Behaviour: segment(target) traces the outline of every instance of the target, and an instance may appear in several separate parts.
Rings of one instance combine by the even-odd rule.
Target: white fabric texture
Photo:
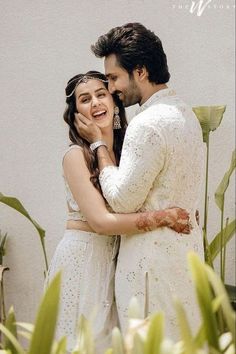
[[[96,354],[104,353],[104,350],[109,347],[111,338],[111,331],[113,327],[118,325],[116,307],[114,297],[114,280],[116,261],[119,245],[119,241],[118,237],[103,236],[78,230],[66,230],[63,238],[58,245],[50,265],[47,280],[47,284],[51,281],[58,271],[62,271],[62,280],[60,298],[60,309],[57,324],[56,338],[61,338],[66,335],[67,337],[67,349],[71,352],[76,343],[77,329],[79,317],[83,314],[87,319],[91,319],[91,324],[93,324],[93,332],[96,343]]]
[[[114,211],[127,213],[139,210],[157,210],[177,206],[187,209],[190,213],[193,229],[190,235],[184,236],[166,228],[162,228],[152,232],[127,237],[123,236],[121,242],[116,273],[116,298],[119,317],[123,331],[125,330],[127,323],[127,311],[130,298],[136,296],[143,307],[145,300],[145,274],[148,273],[149,283],[149,313],[160,310],[165,312],[167,334],[174,338],[178,337],[175,315],[171,301],[173,296],[178,296],[185,306],[191,323],[196,323],[198,316],[198,312],[188,274],[186,257],[188,251],[195,250],[203,259],[202,233],[195,220],[195,212],[198,207],[199,198],[201,189],[204,164],[204,149],[200,124],[191,109],[170,89],[164,89],[154,94],[141,108],[138,115],[134,117],[127,129],[119,167],[105,167],[100,174],[100,181],[104,196]]]
[[[77,328],[79,317],[83,314],[86,318],[91,320],[96,347],[96,354],[103,354],[105,350],[111,345],[111,332],[113,327],[118,325],[118,319],[114,295],[114,287],[115,270],[120,239],[119,236],[109,236],[77,230],[65,230],[64,236],[57,246],[56,250],[51,262],[47,276],[46,285],[51,281],[58,271],[62,271],[62,281],[60,297],[60,309],[57,327],[56,336],[58,339],[66,335],[67,337],[67,349],[70,353],[74,348],[76,342]],[[68,184],[64,176],[66,187],[66,196],[67,202],[72,211],[68,215],[68,219],[81,220],[85,220],[85,218],[73,197]],[[66,152],[74,148],[81,148],[73,144]]]

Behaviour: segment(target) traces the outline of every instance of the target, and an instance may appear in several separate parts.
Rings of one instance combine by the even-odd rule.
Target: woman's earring
[[[119,107],[117,106],[115,106],[114,111],[113,127],[113,129],[121,129],[120,119],[119,112]]]

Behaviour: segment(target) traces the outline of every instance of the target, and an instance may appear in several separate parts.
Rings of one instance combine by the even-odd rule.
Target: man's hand
[[[75,122],[74,124],[77,130],[81,137],[88,141],[89,143],[93,143],[97,141],[102,140],[102,133],[100,129],[91,119],[87,118],[83,115],[81,113],[77,113],[76,115],[75,113]]]

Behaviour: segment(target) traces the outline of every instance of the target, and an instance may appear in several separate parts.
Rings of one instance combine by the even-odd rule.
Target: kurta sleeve
[[[104,168],[100,174],[100,182],[104,196],[112,208],[115,212],[126,213],[137,211],[143,204],[154,182],[164,165],[165,159],[166,145],[164,137],[158,129],[156,124],[151,124],[144,118],[143,120],[134,118],[129,125],[126,133],[119,167],[109,166]]]

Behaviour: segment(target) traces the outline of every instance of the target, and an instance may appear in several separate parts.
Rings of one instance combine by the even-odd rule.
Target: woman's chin
[[[106,119],[102,119],[98,120],[94,120],[95,124],[101,129],[108,129],[112,127],[112,123]]]

